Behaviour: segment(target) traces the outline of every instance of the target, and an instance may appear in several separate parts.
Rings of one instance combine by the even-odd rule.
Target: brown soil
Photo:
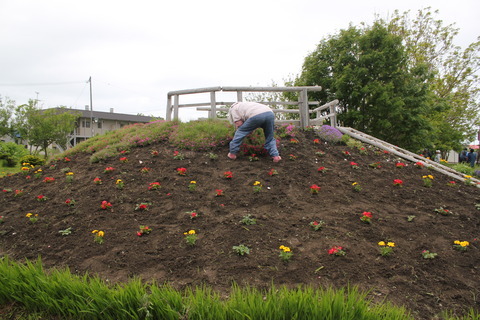
[[[452,310],[460,314],[471,308],[480,310],[479,238],[480,213],[474,205],[480,202],[480,189],[457,182],[457,187],[446,186],[450,178],[426,168],[418,169],[411,163],[401,169],[395,167],[396,157],[368,147],[366,155],[345,146],[313,143],[314,133],[300,134],[298,144],[291,144],[288,139],[281,140],[280,149],[284,161],[274,165],[268,157],[252,162],[245,156],[234,161],[227,159],[227,147],[214,151],[219,157],[214,161],[203,152],[185,152],[185,160],[173,160],[173,148],[164,144],[132,149],[125,164],[119,161],[120,155],[103,163],[90,164],[88,154],[79,154],[68,162],[58,161],[55,168],[43,167],[43,177],[27,179],[23,173],[1,179],[0,187],[24,190],[22,197],[14,197],[14,192],[4,192],[0,198],[4,223],[0,225],[0,253],[19,261],[41,257],[45,267],[68,266],[75,273],[95,273],[111,282],[124,281],[134,276],[163,283],[167,282],[178,288],[204,283],[223,292],[228,291],[232,283],[248,284],[262,288],[272,284],[293,286],[300,285],[343,287],[352,284],[371,290],[370,295],[375,302],[385,300],[407,307],[415,317],[429,319],[443,310]],[[394,254],[387,257],[380,256],[378,242],[383,240],[395,242]],[[279,256],[281,244],[290,247],[294,255],[289,262],[282,262]],[[198,233],[196,246],[187,246],[184,233],[191,229]],[[469,249],[463,253],[452,247],[454,239],[470,241]],[[248,246],[252,251],[246,257],[235,254],[231,247],[241,244]],[[328,251],[333,245],[346,248],[346,257],[329,255]],[[98,244],[93,241],[93,229],[105,231],[104,244]],[[422,175],[434,175],[433,188],[423,187]],[[360,216],[365,210],[373,213],[372,224],[360,222]],[[67,166],[74,172],[74,181],[68,184],[62,171]],[[308,224],[314,220],[326,222],[324,228],[314,232]],[[241,225],[240,220],[249,214],[257,220],[257,225]],[[140,224],[154,229],[149,235],[137,236]],[[422,259],[422,250],[439,253],[435,259]],[[31,224],[25,215],[30,212],[39,215],[38,222]],[[135,211],[136,204],[151,203],[148,211]],[[253,183],[260,180],[264,188],[258,193],[253,193]],[[442,206],[453,213],[445,217],[434,211]],[[308,190],[313,183],[321,187],[319,194],[314,195]],[[112,210],[101,210],[100,205],[104,200],[112,203]],[[160,182],[161,189],[153,191],[147,189],[151,182]],[[123,190],[115,188],[115,179],[122,179],[125,185]],[[67,198],[74,198],[77,203],[73,208],[64,204]],[[187,176],[181,176],[175,172],[178,167],[187,168]],[[63,237],[58,231],[71,227],[73,233]],[[395,178],[405,182],[402,188],[392,186]],[[189,191],[188,185],[193,180],[197,182],[196,191]],[[362,191],[354,192],[352,182],[360,183]],[[231,181],[223,177],[226,170],[234,173]],[[380,161],[382,167],[374,169],[368,165]],[[109,174],[102,172],[111,165],[116,170]],[[104,184],[94,185],[94,177],[100,177]],[[215,189],[222,189],[225,195],[217,198]],[[49,198],[44,202],[36,201],[39,194]],[[55,177],[52,183],[42,182],[45,177]],[[274,167],[279,174],[271,176],[267,173]],[[196,219],[190,219],[191,210],[199,213]],[[350,161],[358,163],[359,169],[351,169]],[[316,171],[323,165],[328,169],[324,174]],[[151,155],[153,148],[161,153],[156,158]],[[142,167],[152,168],[148,173],[140,173]],[[315,154],[318,149],[327,153],[322,157]],[[295,161],[288,159],[289,153],[298,156]],[[409,215],[415,215],[413,222],[406,221]],[[346,157],[343,151],[349,151],[352,156]]]

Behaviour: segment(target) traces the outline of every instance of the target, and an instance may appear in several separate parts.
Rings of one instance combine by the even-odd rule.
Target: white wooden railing
[[[228,106],[232,105],[233,103],[243,101],[243,93],[262,92],[266,93],[273,92],[298,92],[298,101],[256,101],[265,105],[286,106],[297,106],[297,108],[278,109],[278,108],[273,109],[274,113],[291,114],[299,114],[298,120],[277,120],[276,123],[292,123],[303,128],[314,125],[322,125],[325,119],[330,119],[330,125],[335,127],[337,122],[336,115],[336,110],[338,103],[338,99],[322,105],[317,101],[308,101],[308,92],[320,91],[322,87],[316,86],[305,86],[301,87],[212,87],[172,91],[168,93],[166,116],[167,121],[175,120],[179,118],[179,108],[190,108],[194,107],[198,111],[208,111],[208,118],[213,119],[217,117],[217,111],[228,111]],[[210,102],[181,104],[180,97],[185,95],[200,94],[203,93],[210,93]],[[217,101],[217,92],[236,92],[236,101],[229,101],[225,102]],[[319,106],[311,110],[310,106]],[[311,118],[311,113],[316,116]]]

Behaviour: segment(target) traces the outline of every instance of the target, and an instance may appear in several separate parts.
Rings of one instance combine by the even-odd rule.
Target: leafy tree
[[[14,101],[7,99],[6,98],[5,104],[3,101],[1,95],[0,98],[0,137],[9,134],[7,135],[12,135],[13,130],[12,129],[12,118],[14,106]]]
[[[321,85],[325,90],[311,94],[320,101],[331,101],[337,98],[340,102],[340,114],[338,118],[342,125],[355,128],[400,146],[414,150],[421,148],[428,139],[432,129],[426,118],[430,111],[429,103],[429,89],[428,80],[431,75],[424,65],[411,66],[401,37],[390,33],[387,28],[377,21],[373,26],[361,29],[353,26],[320,42],[315,51],[305,58],[301,75],[295,80],[295,85]]]
[[[473,43],[463,50],[458,46],[454,45],[454,39],[458,34],[459,29],[452,24],[444,26],[443,21],[435,19],[434,15],[438,14],[438,10],[433,13],[429,7],[418,11],[417,16],[410,20],[409,11],[400,14],[397,10],[389,22],[378,21],[388,26],[391,33],[401,36],[406,47],[410,64],[417,66],[424,65],[434,77],[428,79],[433,94],[431,102],[439,112],[432,114],[429,118],[434,127],[433,142],[436,148],[447,150],[461,148],[461,143],[467,140],[471,140],[476,130],[475,126],[480,125],[480,109],[479,96],[480,90],[478,72],[480,68],[480,59],[479,55],[480,43],[480,37]]]
[[[59,108],[43,110],[34,110],[27,115],[27,122],[30,127],[30,130],[28,140],[32,145],[40,147],[45,153],[45,158],[48,158],[48,146],[55,143],[62,147],[66,147],[70,133],[74,130],[76,121],[79,115],[71,112],[64,107]]]

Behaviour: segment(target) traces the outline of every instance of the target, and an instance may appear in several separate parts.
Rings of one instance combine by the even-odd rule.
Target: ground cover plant
[[[210,140],[189,133],[195,132],[195,125],[157,122],[147,125],[136,125],[107,135],[93,138],[42,166],[0,179],[1,197],[0,254],[14,261],[36,260],[39,255],[45,268],[68,266],[74,275],[96,274],[107,283],[125,282],[135,276],[148,282],[167,283],[173,288],[186,289],[204,284],[224,298],[231,297],[231,283],[265,290],[273,284],[294,289],[299,285],[339,289],[354,285],[363,291],[369,289],[367,298],[375,304],[387,301],[397,306],[405,306],[414,319],[428,319],[447,311],[451,316],[471,313],[472,318],[478,316],[480,289],[479,261],[480,191],[474,184],[467,185],[460,179],[452,186],[450,178],[423,166],[419,166],[370,146],[320,138],[314,130],[279,129],[279,149],[285,160],[276,164],[263,154],[256,154],[257,161],[251,161],[253,148],[246,148],[246,154],[233,161],[226,158],[228,137],[233,131],[212,130],[219,133]],[[248,254],[240,254],[232,248],[241,244],[248,248]],[[430,187],[425,185],[423,176],[433,176]],[[390,253],[381,253],[388,243],[394,244]],[[66,179],[66,172],[74,172],[74,179],[69,183]],[[469,242],[460,251],[454,241]],[[439,207],[449,211],[449,215],[439,214]],[[242,222],[246,216],[255,224]],[[47,201],[38,201],[38,195],[44,196]],[[225,123],[211,123],[221,128]],[[287,260],[281,253],[290,253]],[[195,241],[186,240],[194,234]],[[398,169],[397,162],[405,165]],[[29,219],[38,216],[34,223]]]

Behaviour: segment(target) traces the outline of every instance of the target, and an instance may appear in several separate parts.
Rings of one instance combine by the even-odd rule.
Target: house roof
[[[55,109],[62,109],[66,111],[71,111],[80,113],[82,118],[92,118],[90,117],[106,120],[111,120],[124,121],[142,123],[150,122],[153,118],[149,116],[143,116],[127,114],[117,113],[111,112],[93,111],[81,109],[61,108],[52,108]]]

